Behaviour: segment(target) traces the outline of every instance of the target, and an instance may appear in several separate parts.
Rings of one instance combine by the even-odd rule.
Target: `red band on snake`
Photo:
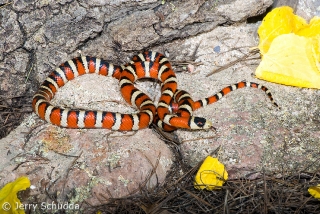
[[[41,119],[58,126],[70,128],[103,128],[122,131],[137,130],[148,127],[153,122],[168,132],[177,128],[198,129],[206,129],[211,127],[211,122],[206,119],[192,116],[193,111],[199,108],[215,102],[228,93],[239,88],[247,87],[260,88],[267,94],[272,102],[277,105],[273,100],[272,96],[266,87],[256,83],[242,82],[226,87],[218,93],[210,97],[194,102],[191,97],[187,92],[181,90],[177,90],[177,80],[174,72],[167,58],[163,55],[156,52],[148,51],[132,57],[132,61],[124,66],[117,66],[98,58],[85,56],[72,59],[62,64],[49,75],[40,87],[36,94],[34,95],[32,105],[35,112]],[[127,102],[139,110],[137,114],[123,114],[105,111],[68,109],[53,106],[50,102],[59,88],[63,87],[67,82],[81,75],[90,73],[95,73],[100,75],[113,77],[119,80],[122,95]],[[134,86],[134,82],[142,78],[149,78],[158,79],[161,83],[161,96],[156,109],[152,100],[144,93]],[[175,113],[171,113],[170,109],[170,105],[175,109]]]

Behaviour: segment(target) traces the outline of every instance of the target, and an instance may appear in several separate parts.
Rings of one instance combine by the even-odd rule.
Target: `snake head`
[[[205,118],[197,117],[191,117],[189,123],[190,128],[193,129],[208,129],[212,127],[212,125],[211,121],[206,120]]]

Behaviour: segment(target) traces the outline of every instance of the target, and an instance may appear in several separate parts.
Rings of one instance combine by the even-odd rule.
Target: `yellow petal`
[[[307,26],[306,21],[302,18],[298,16],[293,14],[293,9],[287,6],[276,8],[269,12],[263,20],[258,30],[258,33],[260,38],[259,47],[261,54],[267,53],[272,42],[276,37],[283,34],[294,33],[302,29]]]
[[[308,189],[308,191],[310,194],[311,195],[315,198],[320,200],[320,184],[316,185],[318,186],[313,186]]]
[[[21,202],[20,201],[17,197],[17,192],[22,191],[20,190],[25,190],[30,187],[30,180],[26,177],[19,177],[21,178],[17,178],[14,182],[7,183],[0,191],[0,213],[13,214],[23,214],[25,213],[23,209],[20,209]]]
[[[320,17],[313,17],[310,21],[309,25],[301,29],[294,33],[301,36],[309,37],[313,37],[316,36],[320,34]]]
[[[228,174],[225,169],[225,167],[223,164],[219,162],[217,158],[214,158],[210,156],[208,156],[200,167],[196,175],[194,183],[194,187],[197,189],[205,189],[209,190],[218,189],[220,188],[228,178]]]
[[[292,33],[293,34],[284,34],[275,38],[272,43],[268,52],[263,56],[262,60],[255,73],[256,77],[268,81],[288,85],[312,88],[320,88],[320,80],[319,53],[319,40],[315,37],[309,38],[296,35]]]

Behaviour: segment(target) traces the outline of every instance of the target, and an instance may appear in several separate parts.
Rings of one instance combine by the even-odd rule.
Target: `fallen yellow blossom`
[[[24,209],[21,209],[23,206],[20,201],[17,197],[17,192],[22,191],[20,190],[25,190],[30,187],[30,180],[26,177],[19,177],[14,181],[6,184],[0,191],[0,213],[3,214],[25,214]]]
[[[208,156],[200,167],[196,175],[194,183],[194,187],[197,189],[205,189],[209,190],[220,189],[220,188],[225,182],[228,178],[228,174],[223,164],[219,162],[217,158],[214,158],[210,156]]]
[[[293,14],[293,9],[287,6],[282,6],[284,7],[279,7],[274,9],[266,15],[261,24],[258,30],[259,38],[260,38],[259,47],[261,54],[263,55],[267,53],[272,42],[275,38],[283,34],[296,33],[301,29],[302,29],[309,25],[306,22],[303,18]]]
[[[308,191],[310,194],[311,195],[315,198],[320,200],[320,184],[316,185],[318,186],[313,186],[308,189]]]
[[[314,17],[309,24],[301,17],[293,14],[292,8],[285,6],[274,9],[274,10],[267,14],[258,30],[259,38],[260,36],[259,48],[262,55],[262,60],[255,73],[256,77],[268,81],[293,86],[313,88],[320,88],[320,17]]]

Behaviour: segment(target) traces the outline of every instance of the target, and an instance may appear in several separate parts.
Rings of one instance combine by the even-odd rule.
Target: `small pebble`
[[[193,73],[195,69],[194,65],[190,64],[189,63],[187,69],[188,67],[188,72],[192,73],[192,71]]]
[[[215,46],[213,50],[214,50],[215,53],[220,53],[220,46]]]

